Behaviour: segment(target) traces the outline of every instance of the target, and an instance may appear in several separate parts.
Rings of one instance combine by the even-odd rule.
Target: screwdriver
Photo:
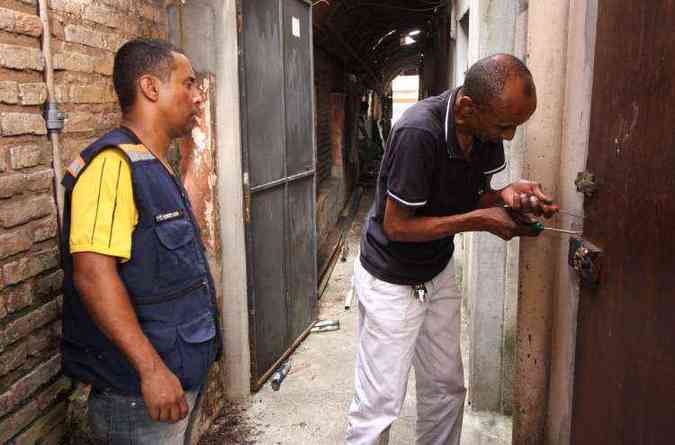
[[[505,209],[509,214],[517,223],[525,225],[530,226],[537,236],[544,231],[550,231],[572,235],[580,235],[583,233],[579,231],[574,231],[551,227],[545,226],[542,222],[538,221],[531,221],[526,218],[523,213],[513,208],[508,206],[504,206]]]
[[[579,231],[574,231],[557,228],[549,227],[545,226],[542,222],[537,221],[537,222],[530,223],[537,234],[540,234],[541,232],[546,230],[561,233],[573,235],[580,235],[583,233]]]

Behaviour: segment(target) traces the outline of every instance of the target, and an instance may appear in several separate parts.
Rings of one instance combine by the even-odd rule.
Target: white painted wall
[[[243,208],[242,156],[240,134],[240,106],[238,46],[236,0],[192,0],[183,7],[182,14],[183,30],[182,45],[197,71],[208,71],[216,75],[216,174],[217,178],[216,193],[220,219],[217,223],[221,245],[220,257],[221,269],[213,271],[223,302],[221,317],[223,328],[224,356],[222,363],[221,375],[227,396],[232,399],[244,398],[250,394],[250,359],[246,267],[246,253]],[[175,8],[170,14],[170,40],[180,42],[179,24]]]
[[[509,413],[511,408],[511,386],[513,371],[517,298],[518,260],[518,240],[507,244],[493,235],[482,233],[463,234],[465,249],[463,279],[466,305],[469,315],[470,347],[468,368],[469,382],[469,398],[474,409]],[[518,18],[521,9],[519,0],[459,0],[456,5],[456,18],[465,20],[468,13],[469,35],[465,35],[465,29],[459,21],[456,25],[455,85],[461,84],[467,67],[480,58],[499,52],[513,53],[522,57],[524,53],[523,44],[525,29],[518,26]],[[521,176],[524,139],[522,128],[511,143],[504,143],[509,166],[507,170],[495,176],[492,182],[494,188],[502,187]],[[521,53],[516,53],[517,46]]]
[[[217,54],[216,75],[218,80],[217,91],[217,168],[218,178],[217,189],[220,212],[220,230],[222,250],[222,277],[221,287],[224,301],[222,315],[224,330],[224,376],[227,395],[232,398],[244,398],[250,394],[250,357],[247,290],[246,253],[243,201],[242,155],[240,133],[239,69],[237,35],[237,21],[235,0],[212,0],[216,14],[216,44]]]
[[[597,0],[570,0],[565,101],[563,120],[563,134],[558,197],[563,208],[576,215],[583,215],[583,195],[575,191],[574,180],[578,172],[585,170],[588,148],[597,16]],[[556,298],[553,303],[553,326],[546,426],[546,443],[553,445],[569,445],[571,438],[571,416],[572,412],[579,287],[577,277],[567,264],[567,237],[559,240],[559,256],[554,259],[557,263]],[[561,226],[582,230],[584,221],[562,214],[559,220]]]
[[[522,238],[520,247],[518,320],[517,331],[516,366],[514,376],[514,443],[538,444],[544,443],[551,355],[551,327],[553,323],[553,304],[557,287],[556,280],[559,258],[563,255],[560,236],[545,233],[536,238]],[[528,64],[537,88],[538,106],[535,114],[525,126],[527,146],[523,167],[525,176],[540,181],[546,191],[559,198],[562,192],[559,180],[563,133],[563,113],[565,106],[569,0],[550,0],[546,2],[530,2],[528,14]]]

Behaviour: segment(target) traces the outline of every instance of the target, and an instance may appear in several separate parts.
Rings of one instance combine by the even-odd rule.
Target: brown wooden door
[[[586,218],[584,237],[604,250],[604,266],[600,286],[597,290],[582,289],[580,296],[572,425],[572,444],[617,445],[674,444],[675,410],[675,230],[675,95],[675,0],[598,0],[598,25],[588,167],[602,182],[598,192],[585,202]]]

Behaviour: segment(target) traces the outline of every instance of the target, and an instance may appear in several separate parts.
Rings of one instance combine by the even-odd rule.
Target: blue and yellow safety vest
[[[176,374],[185,390],[192,389],[205,382],[208,370],[220,352],[220,332],[214,285],[199,230],[183,185],[147,150],[139,149],[141,142],[129,129],[119,128],[110,132],[85,149],[69,168],[62,182],[65,188],[63,248],[64,288],[62,353],[64,373],[97,388],[133,395],[141,395],[139,376],[124,354],[99,329],[87,311],[73,282],[73,258],[69,250],[71,195],[79,176],[98,153],[114,146],[125,154],[131,165],[133,189],[139,220],[133,233],[131,259],[118,265],[119,274],[125,285],[143,331],[168,367]]]

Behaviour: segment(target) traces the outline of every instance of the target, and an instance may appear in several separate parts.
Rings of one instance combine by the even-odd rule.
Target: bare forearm
[[[391,240],[401,242],[425,242],[439,239],[463,232],[479,231],[486,230],[488,222],[479,210],[468,213],[444,217],[414,217],[403,220],[388,226],[385,229],[387,235]]]
[[[162,363],[161,359],[141,328],[125,287],[121,280],[118,276],[109,276],[105,274],[86,272],[82,272],[76,275],[76,284],[86,306],[97,325],[107,337],[111,339],[128,358],[137,371],[142,375],[155,371],[158,365]]]

